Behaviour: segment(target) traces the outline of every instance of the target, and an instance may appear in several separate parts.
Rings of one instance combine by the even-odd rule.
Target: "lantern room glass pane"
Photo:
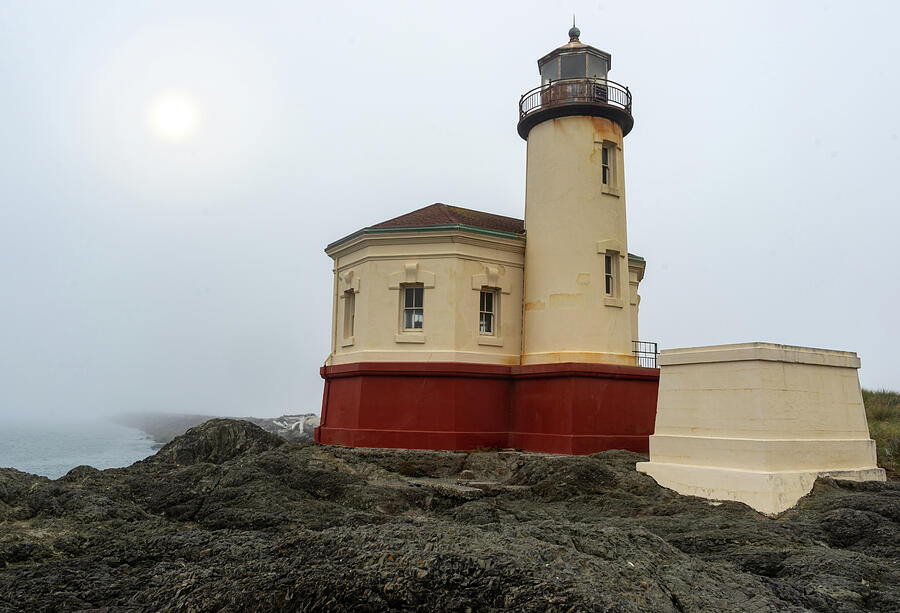
[[[558,57],[554,57],[541,66],[540,70],[542,81],[542,86],[548,83],[552,80],[559,80],[559,61]]]
[[[588,76],[592,78],[607,79],[608,67],[606,60],[600,58],[589,54],[588,59]]]
[[[585,78],[587,68],[586,63],[586,54],[581,53],[579,54],[570,54],[562,55],[560,59],[560,70],[561,78]]]

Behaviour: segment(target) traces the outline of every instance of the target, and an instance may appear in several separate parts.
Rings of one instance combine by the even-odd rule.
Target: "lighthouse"
[[[638,341],[638,289],[645,272],[645,260],[628,252],[622,141],[633,127],[631,91],[608,78],[611,54],[580,42],[580,31],[573,25],[567,43],[538,59],[540,84],[519,97],[517,131],[527,144],[525,220],[438,202],[358,230],[329,244],[324,251],[333,260],[332,327],[331,350],[320,371],[325,383],[320,424],[315,442],[350,446],[439,449],[509,448],[574,455],[618,448],[646,453],[655,418],[659,377],[654,344]]]
[[[580,41],[580,30],[573,26],[569,33],[569,42],[537,60],[542,84],[521,97],[518,134],[527,141],[525,224],[526,230],[522,364],[555,363],[561,362],[634,364],[633,343],[638,337],[632,327],[623,152],[623,140],[633,126],[631,93],[628,88],[608,79],[611,55]],[[641,260],[634,258],[634,268],[641,268]]]

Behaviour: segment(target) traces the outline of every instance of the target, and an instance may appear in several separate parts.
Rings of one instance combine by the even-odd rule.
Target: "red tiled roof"
[[[514,234],[524,234],[524,220],[440,203],[436,203],[360,230],[331,243],[326,247],[326,251],[352,238],[363,234],[370,229],[381,229],[459,225]],[[644,260],[641,257],[628,253],[629,260]]]
[[[465,225],[490,230],[519,234],[524,233],[524,220],[438,203],[436,203],[372,226],[372,228],[413,227],[420,227],[446,225]]]

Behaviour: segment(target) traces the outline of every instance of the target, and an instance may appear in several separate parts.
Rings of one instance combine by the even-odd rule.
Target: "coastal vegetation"
[[[862,392],[871,438],[876,441],[878,465],[887,471],[889,480],[900,478],[900,393],[886,390],[869,390],[863,389]]]

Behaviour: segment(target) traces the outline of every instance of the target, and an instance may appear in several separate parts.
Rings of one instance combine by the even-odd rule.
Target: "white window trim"
[[[360,290],[360,277],[352,270],[338,273],[338,284],[340,311],[341,321],[335,323],[335,335],[339,337],[339,342],[341,347],[347,347],[352,346],[355,342],[355,324],[356,314],[354,311],[354,334],[349,337],[344,336],[344,331],[346,312],[346,296],[348,292],[352,292],[354,299],[354,306],[356,302],[356,296]]]
[[[400,335],[420,335],[424,334],[425,311],[424,306],[425,302],[424,293],[424,288],[421,284],[415,283],[405,283],[401,285],[399,295],[400,300],[399,309],[399,319],[398,326]],[[422,328],[405,328],[405,317],[407,309],[416,310],[415,304],[413,307],[406,307],[405,301],[407,289],[422,289],[422,306],[418,309],[422,311]]]
[[[619,241],[611,240],[599,241],[597,244],[597,253],[601,255],[601,269],[603,273],[604,305],[609,307],[624,308],[625,305],[622,274],[622,270],[627,270],[627,253]],[[606,273],[605,264],[605,255],[611,255],[615,256],[613,272],[614,278],[614,294],[611,296],[605,294],[605,277]]]
[[[432,272],[421,270],[418,261],[407,261],[402,263],[400,271],[390,274],[388,280],[388,289],[398,290],[399,298],[397,303],[399,308],[397,324],[398,330],[394,337],[395,343],[408,343],[421,344],[426,342],[426,336],[424,332],[424,309],[425,299],[423,291],[423,328],[419,330],[407,330],[403,328],[403,315],[404,295],[403,288],[409,285],[420,285],[425,290],[434,289],[436,275]]]
[[[355,311],[356,293],[352,288],[344,291],[340,297],[342,304],[341,310],[342,314],[342,329],[341,346],[344,347],[352,346],[355,341],[355,323],[356,315]],[[346,336],[347,328],[348,305],[352,300],[353,310],[351,314],[353,320],[350,326],[351,335]]]
[[[604,140],[595,142],[595,146],[599,146],[601,170],[600,180],[602,193],[616,197],[621,197],[619,179],[620,171],[621,149],[615,141]],[[602,152],[606,148],[609,152],[608,177],[609,181],[605,185],[602,181]]]
[[[490,336],[479,334],[477,341],[478,345],[487,346],[503,347],[503,338],[496,336]]]
[[[388,288],[394,290],[399,290],[401,285],[413,284],[417,283],[421,284],[426,289],[431,289],[435,287],[435,273],[427,271],[420,270],[418,262],[405,262],[402,266],[402,270],[389,275]]]
[[[482,288],[487,287],[495,289],[504,294],[510,294],[511,290],[509,281],[504,274],[505,270],[501,271],[499,267],[495,266],[484,265],[484,273],[471,276],[471,288],[480,292]]]
[[[479,345],[503,347],[503,340],[501,334],[501,298],[502,290],[497,287],[483,286],[479,288],[478,317],[476,321],[477,342]],[[485,291],[493,292],[493,332],[489,334],[482,333],[480,330],[480,316],[481,312],[480,305],[480,294]]]
[[[491,265],[483,265],[484,273],[473,275],[471,279],[471,286],[472,290],[479,292],[479,297],[476,303],[480,311],[480,292],[484,289],[489,289],[495,291],[495,300],[494,335],[481,335],[479,328],[479,320],[475,319],[475,333],[477,345],[503,347],[503,339],[500,333],[502,324],[501,319],[501,304],[503,303],[502,294],[511,294],[510,280],[505,276],[505,268]]]
[[[497,336],[498,313],[499,299],[499,289],[491,287],[482,287],[479,291],[478,326],[479,331],[479,335],[493,337]],[[481,305],[481,294],[489,294],[491,297],[491,311],[482,310]],[[490,316],[491,332],[482,332],[481,327],[481,321],[483,313]]]
[[[424,333],[411,332],[395,333],[395,343],[401,343],[422,344],[426,342],[426,337]]]

